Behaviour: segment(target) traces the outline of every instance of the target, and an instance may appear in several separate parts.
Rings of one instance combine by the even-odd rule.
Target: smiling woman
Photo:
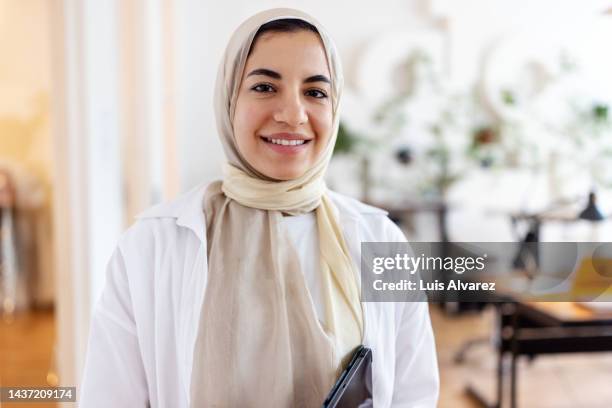
[[[309,15],[292,9],[273,9],[258,14],[245,21],[231,38],[220,66],[215,93],[215,110],[219,134],[227,158],[223,180],[199,187],[176,200],[148,209],[123,236],[109,264],[106,287],[93,317],[80,407],[260,407],[320,407],[356,349],[363,345],[371,349],[375,363],[366,386],[370,399],[360,406],[436,407],[438,380],[435,350],[427,303],[361,303],[358,267],[361,241],[405,241],[401,232],[386,216],[386,212],[327,190],[324,178],[338,133],[342,73],[337,51],[323,27]]]
[[[329,142],[332,129],[332,107],[329,95],[331,91],[329,70],[322,42],[315,27],[300,20],[292,24],[290,20],[270,22],[262,26],[255,37],[246,64],[244,74],[237,101],[234,119],[234,131],[239,151],[256,170],[272,179],[287,180],[298,178],[314,165]]]

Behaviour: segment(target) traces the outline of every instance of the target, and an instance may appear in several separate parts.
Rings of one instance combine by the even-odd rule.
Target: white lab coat
[[[205,221],[202,203],[205,186],[201,186],[171,202],[155,206],[140,215],[137,222],[124,233],[108,265],[105,288],[94,310],[80,397],[80,408],[155,407],[180,408],[189,406],[189,390],[194,346],[206,284],[207,271]],[[373,303],[364,303],[365,321],[364,344],[373,350],[373,371],[374,407],[436,407],[439,383],[434,340],[427,303]],[[329,193],[339,211],[340,221],[352,258],[360,265],[360,242],[365,241],[405,241],[403,234],[386,216],[385,212],[336,193]]]

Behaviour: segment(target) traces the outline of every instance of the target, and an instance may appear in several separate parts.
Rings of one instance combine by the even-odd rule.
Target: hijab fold
[[[273,9],[255,15],[241,25],[230,40],[218,73],[214,103],[219,134],[227,158],[223,181],[213,183],[207,189],[204,199],[208,245],[208,278],[195,345],[190,394],[192,407],[320,407],[353,349],[363,341],[363,313],[359,297],[359,280],[339,224],[337,210],[328,196],[323,178],[336,140],[339,120],[338,111],[342,82],[340,62],[336,49],[321,25],[307,14],[292,9]],[[315,165],[299,178],[287,181],[276,181],[258,172],[241,156],[235,141],[232,123],[240,82],[254,35],[262,24],[282,18],[297,18],[308,22],[317,28],[324,47],[332,82],[333,133],[327,146]],[[297,215],[312,212],[316,214],[320,257],[322,292],[325,304],[325,324],[319,322],[296,251],[282,227],[282,214]]]

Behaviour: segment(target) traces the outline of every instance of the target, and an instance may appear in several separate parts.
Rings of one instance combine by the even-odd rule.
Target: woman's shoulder
[[[138,215],[135,222],[124,234],[123,239],[138,243],[149,238],[161,237],[188,231],[205,243],[205,216],[203,206],[204,195],[208,184],[201,184],[172,200],[155,205],[147,209]],[[328,190],[328,195],[336,207],[341,218],[356,221],[367,233],[372,239],[381,240],[403,240],[403,235],[397,227],[387,216],[387,211],[362,202],[352,197]]]
[[[330,190],[329,196],[336,206],[339,212],[341,218],[351,218],[358,222],[363,236],[363,240],[376,241],[405,241],[405,237],[397,225],[389,219],[387,211],[383,209],[364,203],[356,199]]]
[[[188,191],[179,195],[173,199],[156,204],[144,210],[136,216],[136,221],[141,220],[167,218],[171,218],[178,219],[182,216],[196,212],[202,211],[204,194],[209,184],[200,184]]]
[[[204,240],[205,222],[203,210],[203,199],[207,185],[202,184],[182,194],[171,200],[154,205],[146,209],[137,215],[134,222],[124,233],[121,238],[120,243],[142,244],[146,242],[158,241],[186,233]]]
[[[347,213],[353,215],[364,215],[385,216],[389,213],[382,209],[362,202],[352,197],[330,190],[328,190],[328,195],[341,213]]]

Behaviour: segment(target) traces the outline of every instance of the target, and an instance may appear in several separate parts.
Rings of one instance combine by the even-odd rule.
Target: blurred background
[[[411,241],[610,241],[612,236],[608,215],[612,213],[612,52],[612,2],[601,0],[380,0],[376,2],[280,1],[112,0],[0,0],[0,386],[51,385],[79,386],[92,307],[103,286],[106,263],[120,234],[144,208],[220,177],[223,154],[215,131],[212,98],[216,70],[227,40],[238,24],[253,13],[271,7],[296,7],[314,15],[329,29],[339,48],[345,72],[341,130],[328,175],[329,187],[386,209]],[[451,303],[430,306],[436,335],[442,383],[440,407],[481,407],[480,397],[499,401],[498,373],[519,371],[518,404],[527,407],[609,407],[611,402],[612,337],[590,339],[586,347],[566,346],[556,354],[539,357],[533,349],[515,364],[500,363],[500,319],[505,315],[490,305],[459,305]],[[598,319],[598,326],[612,328],[612,320]],[[475,383],[479,392],[466,392]]]

